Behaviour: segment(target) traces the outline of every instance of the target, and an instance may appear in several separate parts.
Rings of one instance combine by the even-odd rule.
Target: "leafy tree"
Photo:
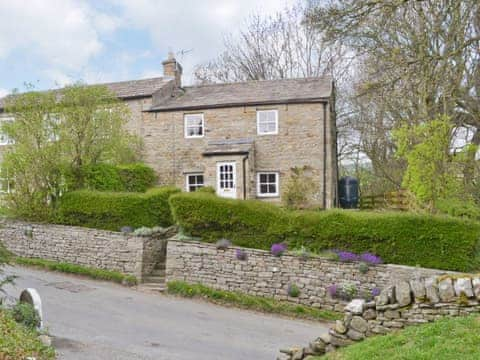
[[[403,179],[403,186],[414,194],[419,204],[431,210],[435,210],[439,200],[456,198],[465,193],[462,178],[462,169],[465,164],[464,153],[455,154],[451,152],[451,143],[453,136],[454,126],[449,117],[443,115],[437,119],[412,126],[404,126],[393,132],[398,146],[397,156],[404,157],[407,163],[407,167]]]
[[[2,168],[14,182],[14,191],[8,195],[7,202],[8,207],[15,215],[26,218],[41,220],[48,219],[51,215],[61,194],[70,189],[82,188],[83,184],[82,167],[104,162],[117,163],[137,159],[139,152],[139,139],[127,133],[124,126],[128,118],[129,108],[104,86],[95,86],[73,85],[57,91],[41,92],[31,91],[21,94],[16,94],[8,99],[5,111],[13,116],[15,120],[2,126],[2,131],[15,143],[5,152]]]
[[[449,115],[456,127],[455,132],[457,137],[462,136],[467,143],[480,145],[480,84],[479,80],[480,66],[480,3],[476,0],[427,0],[423,1],[405,0],[331,0],[318,2],[308,16],[309,22],[325,35],[324,39],[343,44],[356,60],[355,89],[349,105],[351,125],[358,133],[358,149],[371,160],[375,174],[389,181],[396,187],[400,185],[406,163],[396,155],[396,144],[391,136],[393,130],[404,125],[413,125],[433,120],[440,114]],[[465,181],[472,182],[474,153],[468,151],[469,165],[464,168]]]

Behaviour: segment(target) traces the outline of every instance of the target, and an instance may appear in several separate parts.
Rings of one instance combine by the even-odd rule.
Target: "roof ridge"
[[[331,79],[333,82],[333,76],[329,75],[322,75],[324,76],[310,77],[299,77],[293,78],[271,79],[266,79],[250,80],[235,82],[213,83],[199,84],[195,85],[185,86],[182,88],[194,88],[203,87],[222,86],[235,85],[244,84],[261,83],[286,81],[305,81],[324,80]]]

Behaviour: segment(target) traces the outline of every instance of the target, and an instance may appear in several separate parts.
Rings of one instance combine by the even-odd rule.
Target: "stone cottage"
[[[293,168],[304,168],[306,176],[313,180],[311,192],[315,205],[325,208],[335,207],[337,195],[337,164],[335,108],[335,92],[331,77],[255,81],[221,84],[182,86],[182,68],[171,53],[163,63],[164,77],[104,84],[131,107],[131,117],[127,125],[128,129],[143,138],[145,146],[145,161],[158,172],[160,185],[175,185],[187,191],[193,191],[204,186],[213,186],[219,196],[240,199],[261,199],[267,201],[280,202]],[[0,98],[0,120],[12,121],[8,114],[2,113],[2,102]],[[0,149],[11,144],[10,139],[0,136]]]

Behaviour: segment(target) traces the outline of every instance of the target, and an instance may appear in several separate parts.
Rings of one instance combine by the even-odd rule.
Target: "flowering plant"
[[[360,255],[360,260],[366,263],[375,265],[384,263],[383,262],[383,260],[378,256],[374,254],[367,252],[364,253]]]
[[[339,251],[337,252],[339,259],[339,261],[344,262],[352,262],[357,261],[359,260],[359,256],[356,254],[352,252],[344,251]]]
[[[247,254],[244,250],[240,249],[236,249],[236,257],[238,260],[242,260],[243,261],[247,260]]]
[[[287,245],[283,243],[276,243],[271,246],[271,254],[277,257],[279,257],[286,251],[287,247]]]

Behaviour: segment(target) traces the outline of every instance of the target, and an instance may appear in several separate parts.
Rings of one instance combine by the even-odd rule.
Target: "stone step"
[[[165,276],[146,276],[143,282],[146,283],[165,283]]]
[[[163,292],[167,289],[166,288],[165,284],[153,283],[143,283],[138,286],[138,289],[142,291],[159,292]]]
[[[147,276],[165,276],[165,269],[155,269]]]

